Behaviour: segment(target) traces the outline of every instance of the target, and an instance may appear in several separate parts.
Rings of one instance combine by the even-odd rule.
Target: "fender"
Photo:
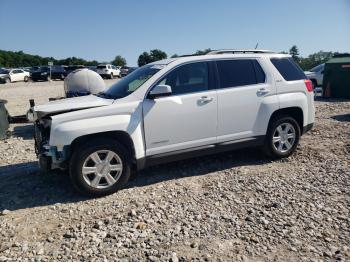
[[[295,92],[291,93],[286,93],[278,95],[280,104],[280,109],[292,107],[298,107],[302,110],[303,114],[303,126],[304,126],[311,121],[310,120],[308,114],[307,115],[308,109],[308,101],[307,95],[303,92]]]
[[[138,106],[133,103],[127,108],[123,102],[123,110],[118,113],[118,108],[121,105],[115,104],[109,106],[84,110],[62,114],[56,116],[52,116],[52,123],[49,144],[50,147],[57,147],[58,151],[67,145],[71,145],[74,140],[82,136],[107,132],[110,131],[123,131],[129,134],[134,144],[136,158],[143,158],[145,153],[143,140],[142,121],[142,107],[140,102]],[[94,118],[90,116],[95,115]]]

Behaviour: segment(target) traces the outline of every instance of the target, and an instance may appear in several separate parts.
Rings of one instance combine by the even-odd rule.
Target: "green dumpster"
[[[350,55],[345,55],[343,56],[335,57],[326,62],[324,72],[323,87],[324,93],[324,97],[341,98],[346,98],[350,99]]]
[[[9,116],[5,106],[5,104],[8,102],[5,100],[0,99],[0,139],[4,139],[6,138],[6,134],[9,127]]]

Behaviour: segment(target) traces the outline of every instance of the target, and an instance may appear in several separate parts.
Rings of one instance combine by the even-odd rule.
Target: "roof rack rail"
[[[250,49],[223,49],[219,50],[215,50],[208,53],[207,54],[207,55],[220,54],[226,54],[245,53],[275,53],[272,51],[268,50]]]

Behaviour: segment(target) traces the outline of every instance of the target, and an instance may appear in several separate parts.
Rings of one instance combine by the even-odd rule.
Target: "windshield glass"
[[[105,96],[109,98],[122,98],[127,96],[132,93],[136,90],[149,79],[161,69],[165,65],[146,65],[134,71],[114,84],[105,91],[97,95],[101,96]]]
[[[324,65],[325,64],[321,64],[317,66],[311,69],[310,68],[310,72],[317,72],[323,69]]]
[[[97,68],[100,69],[105,69],[106,67],[106,65],[98,65]]]

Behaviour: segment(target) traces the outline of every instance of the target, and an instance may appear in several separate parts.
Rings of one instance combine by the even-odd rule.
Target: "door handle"
[[[203,96],[198,100],[203,103],[203,102],[207,103],[213,101],[213,98],[207,97],[208,96]]]
[[[266,88],[260,88],[259,90],[258,88],[257,95],[264,95],[270,92],[270,90]]]

